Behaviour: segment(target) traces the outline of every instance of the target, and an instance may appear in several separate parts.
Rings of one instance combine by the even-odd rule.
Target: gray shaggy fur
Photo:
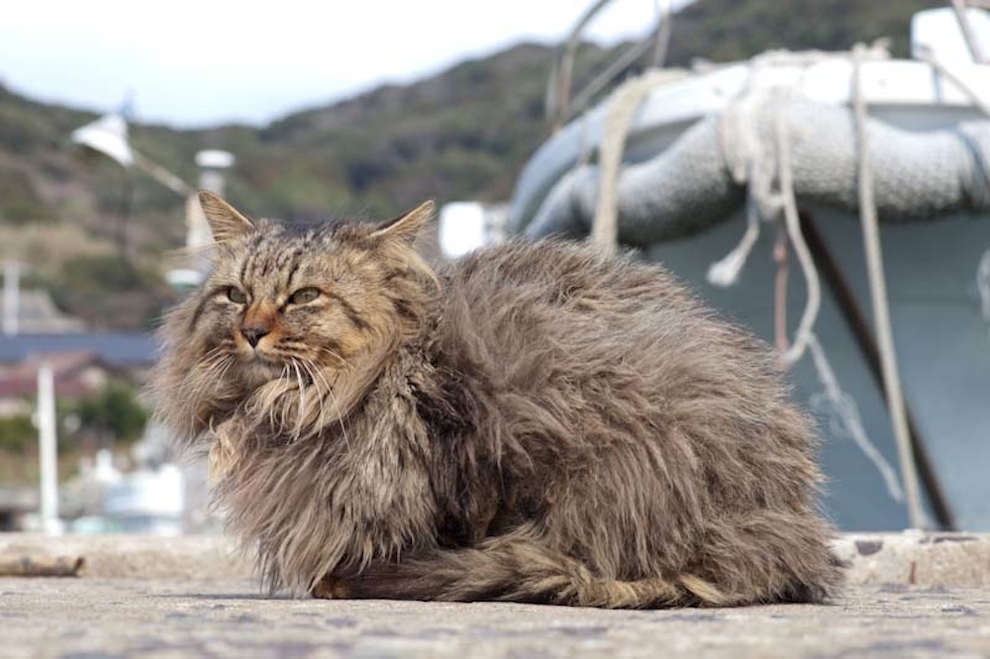
[[[415,255],[410,242],[432,211],[424,206],[380,229],[352,223],[300,228],[269,221],[253,222],[213,196],[202,199],[216,236],[223,236],[208,282],[171,314],[163,331],[167,349],[155,376],[160,414],[187,446],[212,446],[219,473],[216,494],[230,528],[254,549],[267,586],[336,597],[472,601],[489,599],[605,607],[711,606],[824,600],[842,579],[828,545],[832,529],[814,511],[816,438],[806,417],[789,401],[772,354],[762,342],[716,317],[661,268],[626,258],[605,258],[578,244],[509,242],[432,271]],[[247,320],[270,338],[255,350],[244,341]],[[291,303],[301,286],[319,288],[318,302]]]

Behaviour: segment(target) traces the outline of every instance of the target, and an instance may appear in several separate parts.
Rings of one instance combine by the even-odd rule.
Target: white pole
[[[40,477],[40,513],[42,529],[47,535],[58,535],[61,530],[58,513],[57,447],[54,382],[52,367],[45,362],[38,370],[38,414]]]
[[[19,286],[20,264],[12,260],[6,260],[4,264],[4,280],[2,330],[4,335],[11,336],[18,334],[19,300]]]

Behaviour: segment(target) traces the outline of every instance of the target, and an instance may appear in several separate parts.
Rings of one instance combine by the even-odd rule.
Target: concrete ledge
[[[32,534],[0,533],[0,556],[15,557],[80,557],[85,561],[80,576],[100,578],[223,580],[253,578],[249,562],[237,552],[235,544],[224,536],[198,535],[167,537],[115,534],[101,535],[69,535],[54,537]]]
[[[931,533],[913,530],[898,533],[843,534],[835,543],[836,552],[841,559],[849,563],[848,581],[853,584],[897,584],[926,587],[977,587],[990,586],[990,533]]]
[[[0,533],[0,557],[80,557],[84,559],[83,576],[98,578],[188,579],[203,580],[254,579],[250,563],[237,552],[233,541],[223,536],[199,535],[164,537],[125,535],[73,535],[50,537],[30,534]],[[904,532],[900,533],[868,533],[842,534],[835,542],[836,553],[848,566],[848,583],[856,585],[876,585],[891,584],[926,587],[990,587],[990,534]]]

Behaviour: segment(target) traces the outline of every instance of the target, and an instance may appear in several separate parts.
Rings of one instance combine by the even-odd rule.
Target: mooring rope
[[[732,142],[738,145],[745,157],[733,167],[734,177],[747,185],[747,229],[736,247],[709,268],[708,279],[713,285],[728,286],[735,283],[758,237],[763,216],[780,224],[786,242],[776,241],[774,248],[778,274],[774,283],[775,342],[784,364],[791,368],[809,349],[823,392],[812,396],[812,404],[820,414],[827,405],[831,425],[843,435],[850,437],[879,472],[891,497],[900,502],[904,501],[904,493],[893,469],[867,435],[854,400],[842,390],[814,330],[821,304],[821,286],[818,273],[801,229],[793,183],[791,148],[792,138],[788,112],[791,102],[790,89],[778,90],[772,94],[751,89],[724,117],[739,115],[735,123],[723,122],[723,131],[742,131]],[[804,309],[792,343],[787,337],[786,318],[787,241],[791,244],[804,277],[807,291]],[[755,127],[757,123],[754,118],[761,104],[771,104],[773,114],[772,130],[774,149],[763,148]],[[866,51],[874,59],[883,57],[883,53],[876,48]],[[920,517],[912,517],[912,525],[920,524]],[[865,114],[859,129],[861,133],[865,130]]]
[[[845,436],[853,440],[866,457],[871,461],[883,479],[889,496],[896,501],[904,502],[904,495],[895,470],[870,440],[864,428],[857,403],[854,398],[842,390],[824,351],[816,335],[812,332],[808,338],[809,353],[814,363],[822,391],[811,396],[810,405],[820,416],[825,416],[835,434]]]
[[[614,92],[609,102],[598,154],[599,166],[598,193],[591,233],[591,242],[604,253],[613,254],[617,251],[618,235],[618,208],[617,189],[625,146],[632,122],[646,95],[656,88],[682,78],[686,75],[682,72],[659,69],[652,69],[639,76],[624,83]]]
[[[909,430],[902,386],[899,374],[892,329],[874,193],[867,128],[867,114],[865,97],[862,92],[861,69],[863,46],[858,44],[853,51],[852,97],[857,135],[859,175],[858,197],[877,342],[880,354],[882,378],[901,468],[901,475],[906,493],[909,522],[913,528],[921,528],[924,522],[917,470]]]
[[[851,438],[879,472],[892,499],[906,501],[911,527],[921,528],[924,523],[917,473],[907,425],[904,400],[894,352],[882,258],[866,130],[867,117],[860,76],[862,61],[867,57],[875,59],[885,56],[879,49],[859,46],[852,53],[853,74],[851,91],[858,142],[859,202],[884,387],[898,452],[904,486],[899,483],[895,471],[866,434],[855,401],[842,390],[814,330],[821,306],[822,292],[818,273],[802,232],[793,183],[792,132],[790,121],[791,89],[750,89],[729,114],[740,114],[744,125],[735,142],[745,156],[733,167],[733,177],[747,186],[747,228],[736,247],[709,268],[708,280],[718,286],[734,285],[758,239],[762,221],[777,221],[793,249],[806,284],[806,302],[792,342],[786,339],[786,319],[774,318],[782,362],[791,367],[809,351],[823,391],[811,397],[813,408],[828,406],[830,423],[842,434]],[[604,125],[604,133],[598,149],[599,187],[590,241],[608,254],[617,250],[618,222],[618,183],[626,141],[636,113],[648,92],[672,80],[670,72],[652,71],[621,86],[612,97]],[[757,136],[755,114],[768,104],[772,107],[772,148]],[[985,317],[990,321],[990,250],[981,265],[979,284]],[[781,298],[786,294],[786,264],[777,263],[779,276],[774,288],[778,316],[786,312]],[[786,243],[777,245],[778,252],[786,253]],[[733,130],[723,122],[723,131]]]

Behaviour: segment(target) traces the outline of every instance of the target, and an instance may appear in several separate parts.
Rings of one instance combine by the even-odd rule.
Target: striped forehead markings
[[[242,263],[239,278],[240,284],[247,288],[248,286],[248,276],[253,271],[254,261],[254,256],[258,253],[262,238],[261,234],[255,234],[250,241],[246,254]]]
[[[288,271],[285,282],[287,288],[291,288],[294,276],[295,276],[301,266],[302,261],[300,257],[302,256],[305,246],[300,246],[293,250],[290,254],[286,255],[286,264],[281,268],[288,267]]]
[[[286,277],[279,277],[279,284],[290,287],[293,279],[301,267],[306,249],[311,246],[315,236],[311,231],[293,240],[284,241],[282,245],[276,244],[264,245],[265,241],[259,238],[251,241],[242,260],[239,275],[240,284],[246,288],[253,290],[256,283],[265,283],[264,280],[270,276],[276,276],[287,271]],[[259,278],[262,282],[254,282]]]

